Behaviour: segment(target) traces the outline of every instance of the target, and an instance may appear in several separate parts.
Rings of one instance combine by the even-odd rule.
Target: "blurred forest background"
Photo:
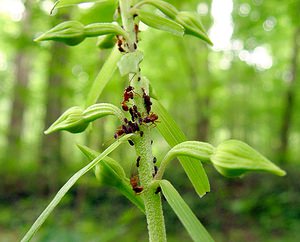
[[[272,0],[214,0],[210,1],[190,0],[184,1],[172,0],[179,9],[197,11],[202,17],[203,23],[215,45],[211,48],[194,37],[179,38],[150,28],[142,32],[140,46],[145,56],[141,70],[151,81],[159,97],[190,140],[207,141],[215,145],[228,138],[240,139],[248,143],[288,172],[283,178],[261,173],[249,174],[242,178],[230,179],[224,178],[209,166],[205,166],[211,183],[211,192],[200,199],[196,194],[178,162],[174,162],[166,174],[216,241],[300,241],[300,159],[300,68],[299,55],[300,41],[300,0],[287,0],[283,2]],[[54,195],[73,173],[85,165],[87,161],[76,147],[77,142],[102,151],[111,141],[118,123],[110,117],[95,122],[93,129],[83,134],[72,135],[63,131],[46,136],[42,133],[67,108],[84,103],[87,92],[110,51],[96,49],[96,39],[85,40],[80,46],[68,47],[59,43],[34,43],[33,39],[59,22],[69,19],[76,19],[86,24],[98,21],[111,21],[113,13],[112,4],[83,5],[60,10],[52,16],[48,15],[54,3],[49,0],[0,0],[0,210],[0,241],[18,241],[49,202]],[[34,241],[147,241],[146,221],[141,212],[113,190],[99,184],[91,172],[81,179],[62,201],[35,237]],[[171,209],[164,203],[169,241],[190,241],[189,237]],[[117,72],[101,97],[101,102],[111,102],[119,106],[122,99],[122,92],[127,83]],[[113,153],[129,172],[133,158],[126,145]],[[160,160],[168,148],[155,131],[154,153]],[[101,8],[105,8],[107,14],[100,16],[96,13]]]

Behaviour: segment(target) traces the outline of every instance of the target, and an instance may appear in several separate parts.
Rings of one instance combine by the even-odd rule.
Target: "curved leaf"
[[[187,156],[201,161],[202,162],[209,161],[210,157],[213,153],[214,149],[214,147],[208,143],[197,141],[187,141],[180,143],[173,147],[166,155],[162,161],[159,168],[158,172],[156,176],[157,179],[161,179],[165,170],[167,166],[171,160],[178,156]]]
[[[98,156],[87,165],[74,174],[57,193],[50,203],[37,219],[35,222],[23,238],[21,242],[29,241],[35,233],[45,221],[50,214],[53,210],[58,204],[64,196],[69,190],[76,182],[76,181],[94,167],[100,162],[110,153],[115,150],[118,146],[129,139],[134,134],[129,134],[124,136],[116,141],[105,150]]]
[[[212,242],[214,241],[207,231],[197,218],[189,207],[177,191],[168,180],[160,180],[159,183],[163,194],[169,204],[178,217],[181,222],[182,223],[189,234],[194,241],[205,242]]]
[[[169,114],[165,108],[156,100],[152,99],[153,104],[152,109],[159,117],[160,122],[157,124],[157,128],[168,144],[172,147],[182,142],[187,141],[184,134],[173,119]],[[203,196],[210,191],[210,187],[207,175],[201,163],[197,160],[187,157],[178,157],[179,160],[186,173],[195,189],[198,195]]]

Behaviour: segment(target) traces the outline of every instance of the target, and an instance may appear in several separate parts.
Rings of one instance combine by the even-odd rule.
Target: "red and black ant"
[[[144,105],[148,114],[150,113],[151,109],[152,101],[151,103],[150,96],[146,94],[145,90],[142,88],[143,93]]]
[[[150,113],[149,115],[144,118],[143,117],[143,122],[146,123],[150,123],[154,124],[157,119],[158,119],[158,115],[154,113]]]
[[[139,186],[139,179],[138,175],[133,175],[135,176],[131,176],[130,181],[130,183],[134,192],[138,194],[142,192],[143,191],[143,187],[141,186]]]
[[[131,86],[127,86],[129,87],[125,88],[123,95],[123,100],[121,104],[122,105],[122,109],[125,111],[128,111],[129,109],[126,103],[130,100],[128,99],[133,99],[133,89],[135,89]]]

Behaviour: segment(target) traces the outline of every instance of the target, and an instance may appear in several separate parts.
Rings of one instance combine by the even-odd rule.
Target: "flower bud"
[[[272,173],[279,176],[283,176],[287,173],[281,169],[248,145],[247,144],[237,140],[227,140],[219,145],[215,150],[212,156],[211,155],[211,160],[217,171],[223,175],[229,177],[240,176],[247,172],[252,171],[264,171]]]
[[[72,46],[77,45],[82,42],[85,38],[84,31],[84,25],[77,21],[66,21],[64,22],[59,24],[54,27],[35,39],[35,41],[39,41],[52,40],[63,42],[68,45]]]
[[[197,37],[205,41],[209,44],[212,45],[212,43],[208,36],[207,35],[205,30],[201,22],[199,15],[196,13],[184,11],[182,11],[178,13],[176,17],[176,22],[177,22],[183,26],[185,30],[185,34],[192,35]]]
[[[79,133],[85,130],[90,122],[85,122],[85,121],[82,116],[83,110],[81,107],[75,106],[70,108],[61,115],[44,133],[47,134],[60,130],[64,130],[68,131],[72,133]]]

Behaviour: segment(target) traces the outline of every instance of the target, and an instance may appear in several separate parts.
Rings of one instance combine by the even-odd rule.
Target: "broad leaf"
[[[184,28],[179,24],[172,20],[161,16],[156,14],[154,14],[148,11],[140,10],[136,10],[136,14],[137,13],[140,20],[147,25],[151,27],[156,29],[165,31],[173,34],[179,36],[183,36],[184,34]]]
[[[30,229],[23,238],[22,242],[28,241],[32,238],[35,233],[45,221],[50,214],[53,210],[58,204],[64,196],[76,182],[76,181],[90,170],[93,168],[100,162],[109,154],[113,151],[121,144],[129,139],[134,134],[129,134],[124,136],[116,141],[105,150],[98,156],[87,165],[74,174],[67,182],[58,192],[51,202],[37,219]]]
[[[152,109],[158,116],[160,122],[157,123],[157,127],[159,131],[166,141],[172,147],[182,142],[187,141],[184,134],[173,119],[162,105],[156,100],[154,99],[152,100],[153,104]],[[201,163],[197,160],[191,158],[185,157],[179,157],[179,160],[196,191],[200,196],[204,196],[208,192],[210,191],[210,187],[208,179],[205,171]]]
[[[168,180],[160,180],[159,183],[163,194],[169,204],[178,217],[181,222],[182,223],[189,234],[194,241],[205,242],[212,242],[214,241],[202,224],[200,222],[192,211],[177,191]]]
[[[140,196],[137,196],[134,191],[133,191],[128,178],[126,178],[125,173],[122,167],[118,162],[113,159],[109,157],[105,157],[102,162],[97,165],[95,170],[95,174],[98,180],[104,184],[111,186],[115,188],[135,205],[145,214],[144,204]],[[82,145],[78,145],[79,148],[83,153],[88,158],[92,160],[96,158],[99,154],[99,153],[87,147]]]
[[[86,106],[89,106],[93,104],[97,101],[99,97],[102,93],[105,87],[110,80],[117,67],[117,64],[122,55],[120,53],[116,47],[114,48],[113,48],[111,53],[102,67],[91,87],[89,93],[87,97]]]
[[[172,148],[166,155],[162,161],[160,165],[159,170],[156,176],[157,179],[161,179],[164,172],[169,162],[175,158],[175,157],[186,156],[202,161],[200,162],[205,162],[210,160],[210,156],[213,154],[214,148],[213,146],[208,143],[196,141],[186,141],[181,143],[180,143]]]

